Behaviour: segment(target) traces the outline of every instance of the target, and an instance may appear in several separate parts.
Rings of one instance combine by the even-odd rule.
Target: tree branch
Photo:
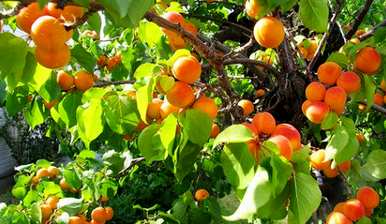
[[[361,41],[365,40],[370,37],[374,35],[374,34],[379,28],[386,27],[386,20],[383,21],[383,22],[373,27],[372,29],[358,37],[359,40]]]
[[[117,85],[132,84],[136,82],[133,80],[121,80],[119,81],[101,81],[95,84],[94,83],[94,87],[103,87],[113,85]]]
[[[364,5],[358,13],[353,22],[351,25],[352,26],[351,30],[349,30],[345,37],[346,37],[347,40],[351,39],[352,37],[358,29],[360,25],[365,17],[370,8],[371,4],[375,1],[373,0],[366,0],[366,1]]]

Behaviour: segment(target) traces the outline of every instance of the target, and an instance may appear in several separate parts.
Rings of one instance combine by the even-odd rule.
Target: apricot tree
[[[125,207],[140,209],[146,214],[142,223],[210,223],[247,222],[276,223],[317,223],[322,220],[329,224],[386,222],[385,189],[386,168],[385,135],[386,67],[384,62],[386,54],[384,2],[375,0],[330,1],[324,0],[266,0],[192,1],[146,0],[139,1],[95,0],[16,0],[0,1],[2,30],[0,34],[0,68],[1,86],[0,103],[5,106],[10,117],[21,112],[32,129],[47,123],[47,135],[60,140],[61,152],[72,155],[73,161],[67,164],[56,164],[43,159],[18,168],[12,193],[18,204],[0,204],[0,223],[107,223],[129,223]],[[153,176],[158,174],[160,165],[173,174],[173,183],[164,183],[168,187],[176,186],[176,197],[162,209],[150,200],[151,208],[125,203],[121,197],[139,167],[151,167]],[[232,206],[225,204],[230,199]]]

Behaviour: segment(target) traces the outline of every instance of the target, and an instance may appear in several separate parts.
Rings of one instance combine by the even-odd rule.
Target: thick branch
[[[352,24],[351,25],[352,27],[346,35],[347,36],[345,36],[347,40],[351,39],[352,37],[358,29],[363,20],[368,12],[372,3],[375,1],[373,0],[366,0],[365,4],[362,8],[357,14],[357,15],[354,20]]]
[[[357,38],[361,41],[365,40],[370,37],[374,35],[374,34],[379,28],[386,27],[386,20],[383,21],[383,22],[375,26],[370,30],[367,32],[363,34],[359,37]]]
[[[273,74],[278,75],[278,73],[271,65],[255,60],[254,60],[247,58],[236,58],[232,59],[228,59],[223,62],[224,65],[240,64],[249,65],[254,65],[260,67],[261,67],[268,70],[273,73]]]

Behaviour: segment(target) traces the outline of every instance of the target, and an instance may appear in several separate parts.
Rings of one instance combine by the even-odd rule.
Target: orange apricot
[[[163,102],[162,100],[158,98],[155,98],[151,100],[153,101],[149,103],[147,109],[147,117],[151,120],[155,119],[159,119],[161,116],[160,112],[160,108]]]
[[[284,39],[285,36],[284,27],[281,21],[274,17],[270,16],[265,16],[257,21],[254,27],[254,31],[253,31],[255,39],[259,44],[260,45],[266,48],[277,48],[281,43]]]
[[[312,60],[312,58],[313,58],[316,51],[318,47],[317,41],[313,40],[310,41],[310,45],[307,49],[307,55],[306,59],[308,60]]]
[[[246,143],[248,148],[248,150],[252,156],[255,160],[257,162],[259,162],[260,142],[259,144],[258,138],[258,136],[256,140],[252,140]]]
[[[386,81],[384,80],[382,80],[380,84],[380,88],[385,92],[386,92]]]
[[[50,175],[47,168],[43,168],[39,169],[36,173],[36,175],[38,178],[49,177]]]
[[[69,219],[68,224],[83,224],[83,220],[78,216],[71,216]]]
[[[79,6],[71,5],[66,5],[63,9],[62,14],[61,12],[61,17],[64,21],[69,22],[76,22],[77,19],[81,18],[84,14],[84,8]]]
[[[53,107],[58,103],[58,100],[57,99],[53,99],[53,100],[49,102],[45,101],[43,103],[45,107],[49,110]]]
[[[69,47],[65,44],[62,44],[53,50],[47,50],[38,46],[36,47],[35,51],[35,55],[36,61],[44,67],[54,69],[62,67],[66,65],[70,62],[70,59],[71,55]]]
[[[194,96],[194,92],[191,86],[184,82],[178,81],[177,81],[173,87],[168,91],[166,97],[170,104],[171,104],[177,107],[184,108],[190,105],[194,102],[195,97]]]
[[[325,150],[319,150],[312,152],[312,154],[310,156],[310,163],[313,168],[317,170],[323,170],[327,168],[330,164],[330,162],[329,161],[325,161]]]
[[[361,80],[359,76],[356,73],[352,72],[343,72],[339,77],[337,80],[337,86],[338,86],[344,89],[346,92],[348,94],[359,91],[361,87]]]
[[[292,149],[295,151],[299,150],[301,147],[301,136],[299,132],[293,125],[287,123],[284,123],[277,125],[273,133],[272,132],[272,136],[281,135],[285,137],[290,141]]]
[[[374,94],[373,101],[374,99],[374,104],[381,106],[383,106],[384,102],[383,98],[384,98],[383,94],[379,92],[377,92]]]
[[[182,25],[183,28],[187,31],[194,35],[197,35],[198,31],[197,27],[192,23],[188,22],[184,22]]]
[[[55,209],[57,208],[57,204],[59,201],[59,197],[55,196],[52,196],[47,199],[45,204],[49,205],[51,209]]]
[[[332,169],[330,165],[331,165],[330,161],[327,167],[326,165],[326,169],[325,167],[323,170],[324,175],[328,178],[334,178],[339,175],[338,171],[336,168]]]
[[[53,178],[57,177],[60,173],[60,172],[59,168],[58,168],[54,166],[49,166],[47,169],[50,177]]]
[[[306,97],[308,100],[315,101],[322,101],[324,98],[326,90],[325,86],[322,83],[314,81],[315,82],[312,82],[307,86],[305,91]]]
[[[351,199],[347,201],[346,201],[343,208],[344,212],[343,213],[346,217],[353,221],[357,221],[363,217],[365,216],[365,208],[361,202],[357,199]]]
[[[49,205],[45,204],[42,204],[40,207],[42,215],[42,219],[44,220],[48,220],[50,217],[52,213],[52,209]]]
[[[238,106],[242,108],[243,112],[243,115],[246,116],[250,115],[254,110],[254,106],[252,102],[249,100],[243,99],[238,102]]]
[[[365,136],[361,133],[357,133],[356,135],[356,139],[357,139],[359,143],[362,143],[366,141],[366,140]]]
[[[39,17],[44,16],[44,10],[42,10],[37,2],[33,2],[26,7],[22,8],[16,16],[16,23],[18,27],[18,28],[27,33],[30,33],[32,25]]]
[[[185,82],[189,84],[193,84],[195,81],[199,80],[201,73],[201,65],[197,59],[195,57],[191,56],[185,56],[178,58],[174,63],[172,67],[172,72],[174,77],[180,81],[181,81]]]
[[[333,62],[326,62],[322,64],[318,67],[317,74],[318,78],[322,83],[326,84],[331,85],[335,84],[338,78],[341,74],[341,68],[337,63]]]
[[[106,66],[109,71],[111,71],[115,68],[121,63],[122,59],[120,54],[117,54],[112,57],[108,59],[107,64]]]
[[[363,186],[365,187],[361,187],[357,192],[356,198],[361,202],[366,209],[371,209],[375,208],[379,205],[380,201],[379,195],[373,188],[368,186]]]
[[[373,213],[374,209],[369,209],[365,208],[365,214],[367,217],[371,217]]]
[[[306,111],[308,107],[312,104],[312,101],[308,100],[305,100],[302,104],[301,108],[304,115],[306,114]]]
[[[247,0],[245,3],[245,11],[248,16],[252,18],[256,18],[259,14],[261,10],[261,6],[259,5],[257,0]]]
[[[171,104],[166,100],[164,100],[160,107],[160,114],[162,119],[166,118],[168,115],[179,111],[180,108],[175,106]]]
[[[56,18],[59,20],[63,10],[57,7],[57,4],[52,2],[50,2],[45,6],[44,10],[45,14]]]
[[[57,82],[60,87],[64,90],[68,90],[72,88],[74,85],[74,77],[70,75],[66,72],[61,70],[61,71],[58,72],[57,77]]]
[[[276,125],[276,121],[274,117],[268,112],[259,112],[254,116],[252,122],[255,126],[259,134],[265,134],[269,135],[273,133],[275,129]]]
[[[364,34],[365,32],[366,34],[366,31],[362,29],[358,29],[355,33],[355,36],[359,37],[360,36]]]
[[[372,74],[376,73],[379,69],[381,65],[381,56],[377,51],[375,48],[369,47],[363,47],[357,54],[354,61],[354,67],[360,71],[367,74]]]
[[[348,161],[345,161],[338,165],[338,169],[342,172],[346,173],[347,172],[351,169],[351,160],[346,160]]]
[[[79,71],[75,74],[74,83],[76,88],[81,91],[85,91],[91,88],[94,84],[93,74],[90,73],[86,71],[82,70],[83,71]]]
[[[333,212],[329,214],[326,220],[326,224],[352,224],[352,221],[346,217],[346,216],[339,212]]]
[[[260,89],[256,90],[256,97],[259,97],[257,98],[264,96],[266,92],[264,89]]]
[[[214,119],[217,115],[218,111],[218,108],[215,102],[212,98],[206,97],[205,95],[201,95],[198,100],[195,101],[192,107],[194,109],[200,110],[201,111],[207,114],[210,118]]]
[[[200,189],[196,190],[196,191],[194,195],[195,200],[196,198],[196,201],[202,201],[208,198],[209,196],[209,192],[205,189]]]
[[[273,143],[277,146],[279,150],[281,155],[285,157],[286,159],[291,160],[293,150],[292,149],[291,142],[285,137],[281,135],[276,135],[270,138],[267,140]]]
[[[105,55],[100,55],[97,60],[97,64],[99,67],[103,67],[107,65],[108,59],[109,58]]]
[[[344,211],[345,202],[338,202],[340,203],[336,204],[333,211],[342,213],[343,215]]]
[[[66,182],[64,178],[62,178],[59,183],[59,187],[60,186],[62,190],[69,190],[71,188],[69,184]]]
[[[315,101],[316,102],[312,102],[307,106],[305,116],[313,123],[318,124],[322,123],[323,120],[328,113],[330,109],[328,105],[327,104],[323,102]]]
[[[96,221],[99,222],[105,222],[106,220],[106,212],[104,208],[102,207],[98,207],[94,209],[91,214],[91,218]]]
[[[176,12],[168,12],[164,14],[163,13],[162,17],[172,23],[177,24],[182,24],[184,23],[184,19],[182,15]]]
[[[219,126],[215,123],[213,123],[212,126],[210,136],[212,138],[218,137],[216,136],[220,133],[220,129]]]
[[[344,110],[347,98],[347,95],[344,89],[338,86],[336,86],[329,88],[326,92],[324,101],[330,108],[330,109],[334,111],[338,114],[340,114],[344,112]]]
[[[106,207],[105,209],[106,217],[106,221],[108,221],[112,219],[114,214],[114,212],[112,208],[110,207]]]
[[[42,16],[37,19],[33,24],[31,28],[31,37],[37,46],[46,50],[51,50],[59,48],[57,47],[63,45],[66,41],[70,39],[72,35],[72,31],[66,31],[63,24],[55,18],[51,16]]]

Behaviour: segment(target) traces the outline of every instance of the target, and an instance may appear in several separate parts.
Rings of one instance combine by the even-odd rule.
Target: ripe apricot
[[[117,54],[112,57],[108,59],[107,64],[106,66],[109,71],[111,71],[121,63],[122,59],[120,54]]]
[[[339,175],[337,168],[332,169],[330,166],[331,163],[329,162],[328,166],[325,168],[323,170],[324,175],[328,178],[334,178]]]
[[[70,39],[72,35],[72,31],[66,31],[63,25],[60,21],[55,18],[51,16],[42,16],[37,19],[33,24],[31,28],[31,37],[37,46],[46,50],[53,50],[58,48],[58,46],[62,46],[66,41]]]
[[[263,89],[260,89],[256,90],[256,97],[259,97],[257,98],[264,96],[266,91]]]
[[[90,73],[86,71],[82,70],[83,71],[79,71],[75,74],[74,83],[76,88],[81,91],[85,91],[92,87],[94,85],[93,74]]]
[[[64,71],[59,71],[57,75],[57,82],[60,87],[64,90],[68,90],[72,88],[74,85],[74,77],[70,75]]]
[[[259,134],[265,134],[269,135],[272,134],[275,129],[276,125],[276,121],[274,117],[268,112],[259,112],[254,116],[252,122],[255,126]]]
[[[345,202],[338,202],[340,203],[336,204],[333,211],[342,213],[343,215],[344,210]]]
[[[357,192],[356,198],[361,202],[366,209],[371,209],[375,208],[379,205],[380,199],[378,194],[373,188],[368,186],[363,186],[365,187],[361,187]]]
[[[252,102],[249,100],[243,99],[238,102],[238,106],[242,108],[243,112],[243,115],[246,116],[250,115],[254,110],[254,106]]]
[[[40,207],[42,215],[42,219],[44,220],[48,220],[50,217],[52,213],[52,209],[49,205],[45,204],[42,204]]]
[[[346,161],[345,161],[342,163],[338,165],[338,168],[340,171],[345,173],[349,171],[351,167],[351,162],[352,161],[348,160]]]
[[[99,67],[103,67],[107,65],[107,63],[108,59],[106,55],[100,55],[97,60],[97,64]]]
[[[195,101],[192,107],[194,109],[200,110],[201,111],[207,114],[210,118],[214,119],[217,115],[218,111],[218,108],[215,102],[212,98],[206,97],[205,95],[201,95],[198,100]]]
[[[341,74],[341,68],[337,63],[333,62],[325,62],[318,67],[317,74],[318,78],[322,83],[326,84],[331,85],[335,84],[338,78]]]
[[[254,27],[254,36],[256,40],[259,44],[260,45],[266,48],[277,48],[281,43],[284,39],[285,36],[284,27],[280,20],[274,17],[270,16],[266,16],[258,20]]]
[[[367,106],[367,105],[360,103],[358,105],[358,109],[363,112],[364,111],[366,110]]]
[[[313,40],[310,41],[310,45],[307,49],[307,55],[306,59],[308,60],[312,60],[312,58],[313,58],[316,51],[318,47],[317,41]]]
[[[106,213],[104,208],[102,207],[98,207],[94,209],[91,214],[91,218],[96,221],[99,222],[105,222],[106,220]]]
[[[33,178],[32,176],[31,183],[33,186],[38,184],[40,182],[40,178],[36,176],[34,176]]]
[[[78,19],[82,17],[84,15],[84,11],[83,7],[72,5],[66,5],[63,10],[61,16],[62,19],[67,22],[74,22]]]
[[[171,31],[166,30],[162,31],[165,33],[168,38],[170,46],[173,51],[180,49],[185,48],[185,41],[182,37],[182,36],[178,34]]]
[[[45,107],[49,110],[53,107],[59,102],[57,101],[59,100],[55,99],[49,102],[44,101],[43,103]]]
[[[60,186],[62,190],[69,190],[71,188],[69,184],[66,182],[64,178],[62,178],[59,183],[59,187]]]
[[[200,189],[196,190],[196,191],[194,196],[196,200],[197,201],[202,201],[208,198],[209,196],[209,192],[205,189]]]
[[[112,219],[114,214],[114,212],[112,208],[110,207],[106,207],[105,209],[106,217],[106,221],[108,221]]]
[[[252,140],[247,143],[248,150],[252,156],[255,160],[257,162],[259,162],[260,142],[259,144],[258,138],[258,136],[256,140]]]
[[[49,166],[47,169],[49,173],[49,176],[52,178],[54,178],[60,174],[60,172],[59,168],[58,168],[54,166]]]
[[[367,217],[371,217],[373,213],[374,210],[373,209],[369,209],[365,208],[365,214]]]
[[[304,115],[306,114],[306,111],[308,107],[312,104],[312,101],[308,100],[307,100],[303,102],[301,108]]]
[[[334,111],[338,114],[340,114],[344,112],[344,110],[347,98],[347,95],[344,89],[338,86],[336,86],[329,88],[326,92],[324,101],[330,108],[330,109]]]
[[[377,51],[375,48],[369,47],[363,47],[357,54],[354,60],[354,67],[364,73],[368,74],[372,74],[376,73],[379,69],[381,65],[381,56]]]
[[[30,33],[32,25],[39,17],[44,16],[44,10],[40,9],[39,5],[37,2],[33,2],[26,7],[22,8],[16,16],[16,23],[19,29],[20,29],[27,33]]]
[[[68,224],[83,224],[83,220],[78,216],[71,216],[69,219]]]
[[[49,177],[50,175],[47,168],[43,168],[39,169],[36,173],[36,175],[38,178]]]
[[[267,140],[273,143],[277,146],[279,150],[281,155],[285,157],[286,159],[291,160],[293,150],[292,149],[291,142],[285,137],[281,135],[276,135],[270,138]]]
[[[317,170],[323,170],[327,168],[330,164],[330,162],[329,161],[325,161],[325,150],[319,150],[312,152],[312,154],[310,156],[310,163],[313,168]]]
[[[181,81],[185,82],[189,84],[193,84],[195,81],[199,80],[201,73],[201,65],[197,59],[195,57],[191,56],[185,56],[178,58],[174,63],[172,67],[172,72],[174,77],[180,81]]]
[[[308,100],[315,101],[322,101],[324,98],[326,90],[325,86],[322,83],[314,81],[315,82],[312,82],[307,86],[305,91],[306,97]]]
[[[361,80],[359,76],[356,73],[352,72],[343,72],[339,77],[337,80],[337,86],[338,86],[344,89],[346,92],[348,94],[359,91],[361,87]]]
[[[259,14],[261,10],[261,6],[259,5],[257,0],[247,0],[245,3],[245,11],[248,16],[252,18],[256,18]]]
[[[55,49],[53,50],[47,50],[38,46],[36,47],[35,51],[35,55],[37,62],[47,68],[55,69],[58,68],[62,67],[66,65],[70,62],[70,57],[71,55],[69,47],[65,44],[62,44]]]
[[[180,108],[177,107],[171,104],[166,100],[165,99],[160,107],[160,114],[162,119],[166,118],[169,114],[171,114],[175,112],[178,112]]]
[[[381,106],[383,106],[384,102],[383,98],[384,98],[383,94],[379,92],[377,92],[374,94],[373,101],[374,99],[374,104]]]
[[[366,141],[366,140],[365,136],[361,133],[357,133],[356,135],[356,139],[357,139],[359,143],[362,143]]]
[[[177,81],[173,87],[169,90],[166,96],[166,97],[170,104],[182,108],[184,108],[192,104],[195,98],[194,96],[194,92],[191,86],[185,83],[186,82]]]
[[[188,22],[185,21],[182,25],[183,28],[187,31],[194,35],[197,35],[198,31],[197,27],[192,23]]]
[[[212,126],[210,136],[212,138],[218,137],[216,136],[220,133],[220,129],[219,126],[215,123],[213,123]]]
[[[352,221],[346,217],[346,216],[339,212],[333,212],[329,214],[326,220],[326,224],[352,224]]]
[[[284,123],[277,125],[273,133],[272,132],[272,136],[281,135],[285,137],[290,141],[292,149],[295,151],[299,150],[301,147],[301,136],[299,132],[293,125],[287,123]]]
[[[51,209],[55,209],[57,208],[57,204],[59,201],[59,197],[55,196],[52,196],[50,197],[46,200],[45,204],[49,205]]]
[[[255,125],[247,122],[245,122],[241,124],[245,125],[244,126],[250,130],[254,138],[258,138],[259,134]]]
[[[44,10],[45,14],[56,18],[59,20],[63,10],[57,7],[57,4],[52,2],[50,2],[45,6]]]
[[[105,222],[99,222],[95,220],[91,220],[90,223],[91,224],[105,224]]]
[[[386,92],[386,81],[384,80],[382,80],[380,84],[380,88],[385,92]]]
[[[184,19],[182,15],[176,12],[168,12],[164,14],[163,13],[162,17],[172,23],[177,24],[182,24],[184,23]]]
[[[364,34],[365,32],[366,34],[366,31],[362,29],[358,29],[355,33],[355,36],[359,37],[360,36]]]
[[[305,115],[311,122],[316,124],[320,124],[328,113],[330,109],[328,105],[327,104],[323,102],[315,101],[316,102],[312,102],[307,106]]]
[[[151,103],[148,104],[147,113],[147,117],[151,120],[155,119],[159,119],[161,116],[160,112],[160,108],[163,102],[162,100],[158,98],[154,98]]]
[[[344,212],[343,214],[348,218],[353,221],[357,221],[361,218],[365,216],[365,208],[361,202],[357,199],[351,199],[347,201],[346,201],[343,208]]]

